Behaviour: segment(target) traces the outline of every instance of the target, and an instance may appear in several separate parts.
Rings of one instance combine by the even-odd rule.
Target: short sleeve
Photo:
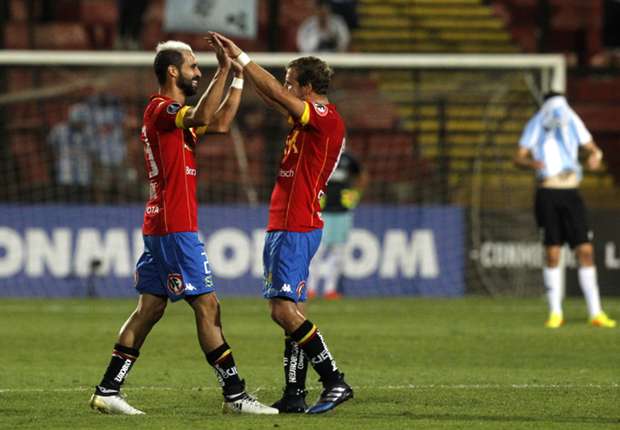
[[[181,106],[181,104],[173,100],[164,100],[157,106],[153,112],[153,122],[157,130],[164,131],[171,130],[175,128],[183,128],[182,125],[183,116],[189,108],[189,106]]]
[[[540,112],[530,120],[527,124],[521,136],[519,143],[519,147],[528,149],[532,149],[534,147],[540,136],[542,125],[540,122]]]
[[[571,110],[570,121],[570,130],[574,133],[579,145],[583,145],[588,143],[592,141],[592,136],[579,116],[575,112]]]
[[[320,129],[326,127],[326,120],[329,114],[329,107],[325,105],[318,103],[313,103],[305,102],[306,106],[303,114],[299,121],[301,125],[305,126],[308,125],[316,129]]]

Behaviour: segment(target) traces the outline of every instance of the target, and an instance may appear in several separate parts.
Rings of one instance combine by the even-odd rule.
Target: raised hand
[[[209,36],[215,40],[219,42],[223,49],[230,58],[235,58],[239,56],[243,51],[231,40],[227,38],[216,32],[208,32]]]
[[[210,31],[208,35],[209,36],[205,37],[211,48],[214,50],[220,68],[224,68],[228,69],[231,65],[231,58],[227,54],[222,44],[216,38]]]

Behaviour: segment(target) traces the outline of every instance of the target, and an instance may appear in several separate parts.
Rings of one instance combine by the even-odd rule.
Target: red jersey
[[[335,169],[344,146],[345,125],[334,105],[305,102],[306,106],[301,118],[293,122],[293,127],[287,136],[283,156],[281,161],[275,186],[271,196],[267,231],[281,230],[303,232],[323,227],[323,222],[320,216],[320,197],[325,191],[327,181]]]
[[[196,188],[197,170],[194,150],[197,140],[197,135],[203,133],[206,128],[188,130],[183,128],[183,117],[190,106],[182,106],[172,99],[161,95],[153,95],[144,112],[141,138],[144,149],[147,177],[151,189],[144,213],[143,235],[163,235],[176,232],[192,232],[198,230]]]

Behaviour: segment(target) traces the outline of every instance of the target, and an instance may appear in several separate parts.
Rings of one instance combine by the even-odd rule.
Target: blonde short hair
[[[174,40],[169,40],[167,41],[158,43],[156,49],[156,53],[167,50],[182,51],[186,51],[193,52],[191,46],[183,42]]]

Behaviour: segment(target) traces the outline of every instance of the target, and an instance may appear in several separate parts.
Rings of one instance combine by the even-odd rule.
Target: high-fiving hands
[[[222,45],[210,31],[208,35],[205,38],[211,48],[212,48],[216,55],[220,68],[224,68],[227,69],[231,67],[231,57],[228,56],[224,49]]]
[[[219,33],[210,31],[208,34],[207,40],[211,41],[211,40],[222,48],[227,55],[230,59],[234,59],[238,57],[242,52],[242,51],[234,42],[220,34]]]

